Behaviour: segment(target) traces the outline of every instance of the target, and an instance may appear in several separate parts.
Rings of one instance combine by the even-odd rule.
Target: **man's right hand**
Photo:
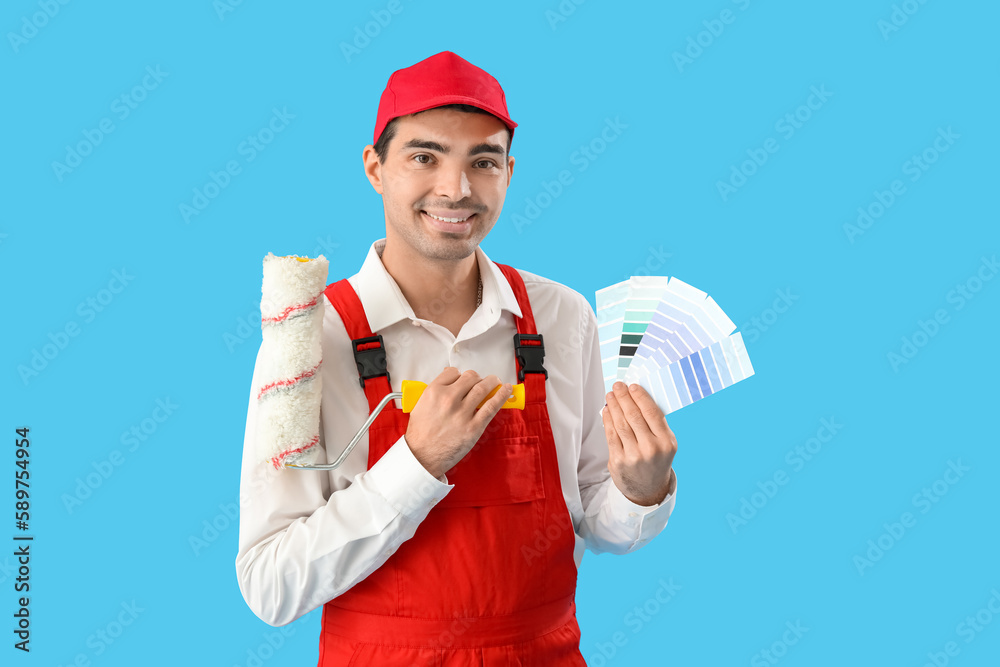
[[[501,384],[498,376],[492,375],[482,378],[472,369],[461,373],[455,367],[446,367],[424,390],[410,414],[405,439],[415,457],[433,476],[439,478],[456,464],[470,451],[511,394],[511,384],[506,382],[479,410],[475,409],[491,391]]]

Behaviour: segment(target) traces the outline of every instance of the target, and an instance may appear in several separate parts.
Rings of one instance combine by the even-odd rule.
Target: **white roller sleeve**
[[[260,460],[267,461],[278,470],[287,463],[312,464],[318,452],[321,387],[320,368],[322,360],[321,338],[324,303],[322,294],[327,284],[328,261],[323,255],[308,260],[294,256],[280,257],[269,253],[264,259],[261,309],[262,345],[257,384],[254,388],[257,404],[257,439]]]

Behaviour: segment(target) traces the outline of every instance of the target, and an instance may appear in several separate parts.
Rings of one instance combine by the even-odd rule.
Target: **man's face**
[[[494,225],[500,213],[512,173],[514,158],[505,156],[508,134],[506,126],[494,116],[448,109],[433,109],[398,119],[396,135],[389,142],[386,163],[380,164],[371,145],[366,148],[364,155],[367,174],[373,186],[383,197],[387,230],[387,244],[399,243],[407,246],[408,255],[416,254],[429,260],[458,260],[469,256]]]

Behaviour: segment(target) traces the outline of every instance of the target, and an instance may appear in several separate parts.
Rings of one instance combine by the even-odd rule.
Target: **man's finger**
[[[500,410],[512,392],[511,383],[503,383],[495,395],[486,401],[480,409],[474,414],[473,421],[477,429],[485,430],[488,425]],[[486,393],[488,394],[496,384],[492,384]]]
[[[606,397],[607,405],[614,428],[625,449],[633,447],[637,444],[636,437],[625,416],[614,392],[609,392]]]
[[[496,388],[501,385],[499,377],[494,374],[480,380],[469,389],[462,402],[472,409],[474,409]]]
[[[610,410],[606,405],[602,412],[602,420],[604,427],[607,441],[609,445],[609,455],[611,458],[620,457],[624,451],[624,447],[622,442],[618,435],[614,425]]]
[[[629,393],[644,418],[649,429],[656,438],[663,438],[668,430],[664,416],[659,407],[653,399],[644,388],[637,384],[633,384],[629,386]]]
[[[456,392],[456,399],[463,402],[469,392],[481,379],[478,373],[471,369],[463,372],[451,385],[451,389]]]
[[[455,367],[450,366],[444,368],[432,382],[432,384],[450,385],[461,377],[461,372]]]
[[[644,416],[639,407],[633,399],[624,383],[616,383],[613,389],[613,392],[617,399],[623,414],[636,438],[637,441],[645,440],[652,436],[652,434]]]

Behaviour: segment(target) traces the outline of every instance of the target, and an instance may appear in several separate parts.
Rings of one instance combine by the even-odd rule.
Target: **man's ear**
[[[515,160],[512,156],[508,156],[507,175],[507,186],[509,187],[512,175]]]
[[[363,161],[365,173],[373,188],[380,194],[384,194],[383,189],[381,175],[381,165],[378,159],[378,156],[372,145],[367,145],[363,151]]]

